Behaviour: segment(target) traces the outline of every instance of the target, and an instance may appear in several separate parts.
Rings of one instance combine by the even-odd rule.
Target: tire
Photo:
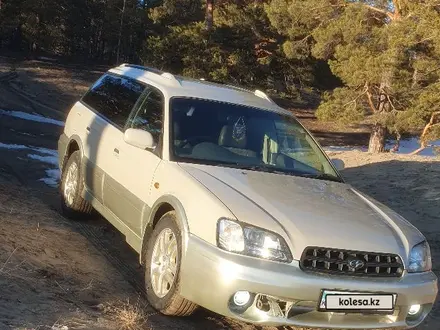
[[[145,284],[147,299],[153,308],[165,315],[176,316],[188,316],[194,313],[198,306],[179,295],[180,277],[181,245],[182,241],[181,232],[177,224],[175,211],[171,211],[162,216],[153,231],[152,235],[148,241],[144,264],[145,266]],[[152,271],[152,262],[153,254],[156,243],[164,232],[166,237],[170,237],[172,232],[176,240],[176,258],[170,258],[170,263],[172,263],[172,259],[175,259],[175,265],[174,280],[170,286],[168,286],[168,291],[164,296],[158,295],[153,287]],[[168,251],[174,249],[168,248]]]
[[[81,193],[83,189],[84,185],[84,176],[82,172],[80,151],[74,151],[70,156],[63,170],[62,175],[60,187],[61,205],[62,213],[69,218],[76,219],[80,217],[89,216],[93,212],[93,208],[90,203],[85,200],[81,197]],[[68,178],[69,174],[69,170],[73,170],[74,167],[76,167],[76,176],[74,173],[70,173],[70,175],[76,178],[76,185],[73,183],[71,187],[75,186],[74,191],[69,199],[66,194],[66,184],[68,184],[67,180],[71,180],[71,178]]]

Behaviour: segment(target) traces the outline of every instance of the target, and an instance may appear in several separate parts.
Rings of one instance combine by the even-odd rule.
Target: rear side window
[[[82,99],[82,102],[101,114],[116,125],[122,128],[125,124],[128,117],[132,109],[141,95],[145,88],[143,84],[127,78],[110,75],[105,75],[97,81]]]

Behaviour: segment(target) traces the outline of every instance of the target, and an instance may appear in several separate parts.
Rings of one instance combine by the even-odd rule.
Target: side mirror
[[[153,136],[150,132],[143,130],[130,128],[125,131],[124,136],[124,140],[126,143],[138,148],[145,150],[146,149],[154,149],[156,146]]]
[[[338,171],[344,170],[345,166],[344,162],[340,159],[332,159],[331,161]]]

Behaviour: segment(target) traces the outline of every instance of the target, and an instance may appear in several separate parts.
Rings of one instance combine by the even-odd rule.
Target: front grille
[[[304,250],[300,263],[301,270],[341,275],[360,276],[389,277],[401,277],[404,267],[400,257],[393,254],[375,253],[343,250],[314,247],[309,247]]]

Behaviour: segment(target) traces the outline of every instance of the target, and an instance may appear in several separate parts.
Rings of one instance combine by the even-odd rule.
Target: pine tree
[[[403,115],[407,112],[419,113],[420,103],[432,84],[438,81],[438,70],[440,54],[440,18],[436,1],[377,0],[361,1],[327,0],[273,0],[266,8],[271,22],[280,32],[288,38],[283,47],[287,56],[292,57],[311,54],[317,58],[327,60],[333,73],[343,81],[344,86],[324,95],[323,101],[317,111],[317,116],[324,120],[336,120],[348,124],[358,123],[366,120],[372,128],[369,146],[369,152],[379,152],[384,151],[386,132],[398,133],[419,128],[421,122],[429,123],[430,115],[423,117]],[[434,108],[427,112],[435,113]]]
[[[137,58],[137,52],[145,37],[145,32],[148,20],[145,14],[144,3],[135,0],[3,0],[0,12],[0,38],[7,40],[8,46],[14,45],[22,50],[36,53],[41,52],[66,56],[74,56],[76,60],[81,59],[107,60],[113,64],[117,58],[133,60]]]
[[[215,17],[209,31],[206,27],[206,1],[199,1],[198,6],[194,0],[167,0],[150,11],[150,17],[156,24],[153,29],[156,33],[148,37],[143,49],[143,59],[146,64],[197,78],[202,78],[254,88],[264,89],[271,93],[287,96],[298,94],[297,86],[306,87],[313,82],[313,64],[309,57],[299,58],[295,60],[288,60],[279,45],[280,36],[269,22],[268,17],[264,9],[265,0],[258,1],[248,0],[215,0]]]

